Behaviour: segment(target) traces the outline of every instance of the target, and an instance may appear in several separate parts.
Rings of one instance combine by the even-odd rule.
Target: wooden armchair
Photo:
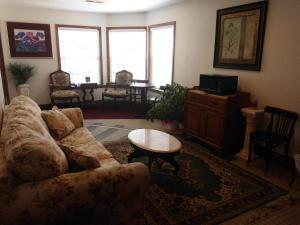
[[[51,103],[55,105],[55,100],[68,100],[73,103],[73,99],[77,99],[77,102],[80,102],[80,98],[79,93],[71,89],[77,86],[75,84],[71,84],[70,78],[70,74],[61,70],[58,70],[50,74],[50,85],[49,83],[50,93]]]
[[[106,87],[102,94],[102,100],[104,103],[105,97],[113,98],[115,103],[118,98],[126,100],[128,96],[129,97],[131,102],[130,87],[130,85],[132,81],[132,77],[133,77],[132,73],[126,70],[123,70],[116,73],[116,77],[115,82],[107,82]]]

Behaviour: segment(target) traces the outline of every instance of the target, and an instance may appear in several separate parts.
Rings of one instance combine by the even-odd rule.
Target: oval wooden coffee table
[[[173,136],[161,131],[150,129],[137,129],[132,131],[128,134],[128,138],[130,142],[134,149],[134,150],[128,157],[128,163],[132,162],[132,159],[137,157],[144,156],[149,156],[149,161],[148,166],[150,171],[152,164],[154,158],[159,158],[173,165],[175,169],[174,173],[177,174],[179,169],[179,165],[174,158],[175,155],[178,154],[181,147],[180,141]]]

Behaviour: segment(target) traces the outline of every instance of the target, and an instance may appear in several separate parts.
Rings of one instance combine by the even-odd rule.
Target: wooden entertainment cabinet
[[[240,109],[248,105],[250,95],[249,93],[241,92],[231,95],[224,96],[212,94],[208,94],[200,90],[196,88],[188,90],[185,108],[185,114],[184,131],[185,135],[194,137],[201,141],[204,144],[214,150],[217,155],[224,156],[229,155],[240,151],[243,146],[245,127],[245,122]]]

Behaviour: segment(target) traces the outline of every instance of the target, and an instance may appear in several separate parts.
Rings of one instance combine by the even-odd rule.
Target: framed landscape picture
[[[263,2],[258,2],[234,7],[223,9],[217,11],[216,32],[215,42],[214,67],[219,68],[238,69],[260,71],[263,46],[263,43],[268,1],[261,1]]]
[[[9,42],[10,50],[11,57],[52,57],[51,35],[50,30],[50,24],[23,23],[15,22],[7,22],[7,26]]]

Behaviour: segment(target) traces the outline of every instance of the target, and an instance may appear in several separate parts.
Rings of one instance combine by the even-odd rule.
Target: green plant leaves
[[[184,87],[176,83],[171,84],[173,85],[167,85],[165,89],[159,102],[154,105],[147,113],[146,117],[150,120],[156,120],[154,119],[165,121],[177,121],[182,122],[184,117],[184,108],[187,91],[187,88]]]
[[[8,67],[8,69],[10,73],[15,81],[17,85],[26,83],[27,80],[34,75],[34,67],[27,64],[20,63],[16,63],[10,63]]]

